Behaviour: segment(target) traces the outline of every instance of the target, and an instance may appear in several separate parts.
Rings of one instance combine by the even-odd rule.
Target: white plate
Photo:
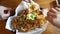
[[[25,10],[27,7],[28,9],[28,6],[26,2],[22,1],[21,4],[19,4],[15,11],[15,15],[8,18],[6,25],[6,27],[5,28],[11,31],[14,31],[15,31],[15,30],[12,29],[11,26],[11,20],[16,16],[18,16],[16,15],[20,12],[18,11]],[[16,34],[40,34],[45,31],[48,24],[48,21],[45,25],[38,29],[32,30],[29,32],[21,33],[23,32],[18,32],[18,30],[16,30],[16,32]],[[43,9],[43,12],[44,16],[47,16],[48,9]],[[38,5],[37,3],[36,5]]]
[[[32,34],[39,34],[46,30],[46,29],[48,22],[40,28],[38,28],[34,30],[32,30],[29,32],[21,33],[23,32],[18,32],[18,30],[16,30],[16,34],[29,34],[27,33]],[[6,26],[5,28],[9,30],[14,32],[15,30],[14,31],[11,27],[11,20],[16,16],[13,16],[9,17],[7,21]]]

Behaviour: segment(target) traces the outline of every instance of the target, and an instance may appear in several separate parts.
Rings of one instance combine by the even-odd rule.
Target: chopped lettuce
[[[28,19],[35,20],[35,17],[38,15],[35,13],[32,13],[28,14],[29,19],[28,17]]]

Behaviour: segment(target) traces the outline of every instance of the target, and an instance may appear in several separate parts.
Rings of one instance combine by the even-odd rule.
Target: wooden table
[[[0,5],[1,5],[12,8],[11,15],[13,15],[14,11],[17,6],[21,1],[22,0],[0,0]],[[60,29],[59,29],[51,24],[49,23],[47,28],[46,31],[45,31],[41,34],[60,34]],[[51,5],[50,4],[54,1],[56,0],[37,0],[39,1],[35,0],[34,1],[38,3],[39,3],[39,4],[42,8],[46,8],[50,9],[51,7]],[[10,31],[5,29],[6,20],[2,20],[1,22],[0,20],[0,34],[16,34]]]

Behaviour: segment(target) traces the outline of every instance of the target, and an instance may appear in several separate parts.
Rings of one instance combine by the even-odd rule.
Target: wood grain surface
[[[10,7],[12,11],[11,10],[11,15],[14,15],[15,10],[14,12],[15,9],[21,1],[22,0],[0,0],[0,5],[8,7]],[[44,8],[48,8],[49,9],[53,7],[56,7],[56,6],[57,5],[52,2],[56,0],[33,0],[36,2],[40,5],[40,7]],[[46,31],[45,31],[41,34],[60,34],[60,29],[54,26],[50,23],[49,23],[47,28]],[[6,21],[8,20],[1,20],[0,23],[0,34],[16,34],[10,31],[5,29]],[[54,5],[55,6],[53,6],[53,5]]]

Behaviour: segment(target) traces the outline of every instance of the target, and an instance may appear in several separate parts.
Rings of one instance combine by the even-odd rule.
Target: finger
[[[60,13],[60,8],[56,7],[56,8]]]
[[[60,15],[60,8],[57,8],[56,6],[57,13],[55,14],[58,14],[59,13]]]
[[[50,11],[50,12],[57,13],[58,11],[56,9],[52,8]]]
[[[50,16],[46,17],[46,18],[49,22],[53,22],[53,18]]]
[[[49,20],[50,18],[54,18],[50,15],[49,14],[46,18]]]
[[[56,18],[56,14],[51,12],[48,12],[47,16],[53,16],[51,17]]]

